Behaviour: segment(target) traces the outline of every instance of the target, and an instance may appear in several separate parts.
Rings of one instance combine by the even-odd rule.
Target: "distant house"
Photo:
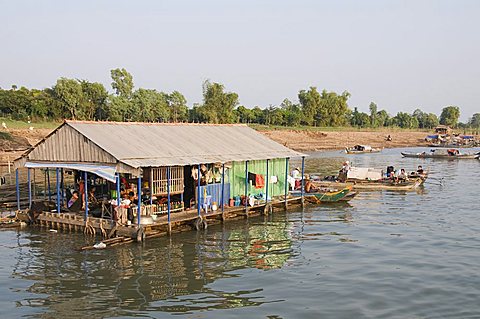
[[[435,127],[435,133],[442,135],[451,135],[452,133],[452,128],[448,127],[450,126],[442,125],[437,125],[439,126]]]

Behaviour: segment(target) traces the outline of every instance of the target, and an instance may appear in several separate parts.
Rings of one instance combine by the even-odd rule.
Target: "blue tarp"
[[[94,174],[111,182],[115,183],[115,166],[99,165],[95,165],[72,163],[54,163],[32,162],[26,162],[24,167],[31,168],[63,168],[76,170],[81,171],[86,171]]]

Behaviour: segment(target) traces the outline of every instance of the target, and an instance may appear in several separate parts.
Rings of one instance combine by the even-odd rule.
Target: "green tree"
[[[237,107],[236,111],[237,117],[237,121],[241,123],[252,123],[256,121],[253,110],[247,108],[241,105]]]
[[[378,124],[378,126],[386,127],[391,125],[390,115],[384,110],[381,110],[377,112],[376,116],[376,120]]]
[[[224,86],[221,84],[206,80],[203,85],[203,104],[197,111],[201,118],[205,119],[210,123],[234,123],[236,119],[235,112],[235,108],[238,104],[238,95],[233,92],[224,92]]]
[[[82,105],[79,116],[81,119],[88,120],[92,120],[96,119],[103,120],[107,118],[107,103],[108,93],[106,89],[103,84],[96,82],[93,83],[86,80],[81,80],[80,83],[82,90],[83,94],[83,98]]]
[[[284,99],[280,106],[283,111],[283,114],[285,125],[292,126],[296,126],[300,125],[302,118],[302,113],[299,105],[293,103],[288,99]]]
[[[377,108],[378,110],[376,103],[372,102],[371,102],[369,106],[370,114],[370,125],[373,127],[378,127],[377,114]]]
[[[307,90],[301,90],[298,95],[299,100],[303,116],[302,122],[307,125],[317,125],[316,117],[318,110],[320,107],[320,103],[321,97],[319,92],[318,92],[316,87],[310,87],[310,89],[306,91]]]
[[[77,119],[79,113],[81,114],[82,112],[81,108],[83,99],[83,93],[81,84],[77,80],[64,78],[58,79],[55,86],[53,87],[55,98],[59,100],[62,106],[63,117],[73,119]]]
[[[8,116],[18,120],[26,119],[30,112],[32,99],[31,92],[26,88],[22,86],[19,90],[14,84],[10,90],[1,90],[0,99],[0,111],[4,116]]]
[[[111,84],[113,89],[114,89],[117,96],[121,96],[126,98],[130,98],[133,93],[134,84],[133,83],[133,78],[131,74],[124,68],[120,69],[118,68],[111,70],[111,74],[112,82]]]
[[[393,120],[395,125],[396,125],[402,128],[407,128],[411,129],[418,128],[418,122],[417,118],[407,113],[403,112],[398,112],[396,116],[395,116]]]
[[[166,97],[167,99],[170,111],[170,122],[182,122],[188,120],[188,110],[186,98],[178,91],[174,91]]]
[[[443,107],[440,117],[440,124],[445,125],[447,125],[451,127],[456,127],[460,116],[460,111],[459,107],[455,106],[448,106],[444,108]]]
[[[151,89],[144,89],[140,88],[133,93],[130,107],[125,114],[127,120],[146,122],[156,121],[161,122],[167,122],[170,116],[170,111],[168,103],[168,95]]]
[[[469,121],[469,126],[478,130],[479,128],[480,130],[480,113],[477,113],[473,114]]]
[[[361,112],[359,112],[357,107],[356,106],[351,114],[350,123],[353,126],[357,127],[361,127],[363,128],[369,126],[371,121],[370,122],[370,117],[367,113]]]

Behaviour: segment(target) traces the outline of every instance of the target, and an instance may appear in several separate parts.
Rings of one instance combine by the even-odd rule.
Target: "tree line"
[[[203,101],[188,107],[186,98],[178,91],[167,93],[158,91],[154,89],[134,88],[133,76],[126,70],[118,68],[110,71],[113,94],[109,92],[102,83],[78,79],[59,78],[52,87],[41,90],[37,89],[19,88],[14,85],[9,89],[0,89],[0,116],[21,120],[60,120],[64,119],[157,122],[197,122],[220,123],[253,123],[282,126],[310,126],[329,127],[349,126],[363,128],[396,127],[413,129],[420,128],[430,129],[440,124],[448,125],[453,127],[480,128],[480,113],[474,113],[467,123],[459,123],[460,109],[456,106],[447,106],[443,108],[440,116],[417,109],[412,113],[399,112],[393,116],[384,110],[379,110],[374,102],[370,103],[368,113],[358,111],[357,107],[350,109],[348,102],[351,94],[346,91],[340,94],[326,90],[318,91],[315,86],[298,92],[298,103],[285,99],[280,104],[261,108],[257,106],[251,109],[240,105],[238,93],[227,92],[222,84],[209,81],[203,83]]]

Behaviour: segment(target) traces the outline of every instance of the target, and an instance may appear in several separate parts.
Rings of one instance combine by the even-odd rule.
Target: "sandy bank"
[[[424,139],[427,134],[426,132],[400,131],[351,131],[332,131],[326,132],[302,130],[261,130],[262,133],[273,140],[297,151],[308,151],[331,150],[341,149],[359,144],[366,144],[376,148],[388,148],[418,146],[425,146],[426,144]],[[388,134],[392,137],[392,141],[386,141],[385,138]]]

